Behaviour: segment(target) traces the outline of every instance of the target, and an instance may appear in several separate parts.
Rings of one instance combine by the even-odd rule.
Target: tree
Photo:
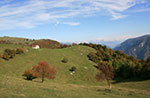
[[[111,85],[110,80],[112,80],[114,76],[114,70],[112,66],[112,64],[105,62],[101,62],[103,63],[99,63],[98,66],[99,67],[97,67],[100,72],[96,75],[96,79],[99,80],[107,80],[108,85],[111,90]]]
[[[49,79],[54,79],[55,77],[56,72],[54,68],[50,68],[48,63],[46,61],[42,61],[37,64],[39,65],[35,65],[32,69],[37,77],[41,77],[42,79],[42,84],[44,81],[45,77]]]
[[[144,65],[141,72],[141,75],[143,79],[150,79],[150,55],[146,60],[144,64],[142,65]]]

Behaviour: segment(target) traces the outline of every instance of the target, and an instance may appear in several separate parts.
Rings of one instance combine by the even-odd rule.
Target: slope
[[[120,50],[127,54],[131,56],[135,56],[133,57],[140,59],[146,59],[149,55],[150,57],[150,35],[145,35],[140,37],[129,39],[125,41],[115,48],[113,49],[118,50]]]
[[[52,49],[57,48],[61,48],[62,45],[57,41],[48,39],[38,39],[40,40],[35,39],[37,40],[33,39],[24,38],[14,37],[10,37],[6,36],[4,37],[0,37],[0,44],[13,44],[27,46],[37,45],[37,44],[42,48],[48,48]]]
[[[7,61],[0,59],[0,97],[5,98],[93,98],[91,97],[96,98],[102,97],[109,98],[121,98],[119,97],[126,98],[136,98],[138,97],[147,98],[150,96],[148,90],[141,90],[127,89],[127,90],[114,85],[115,90],[114,88],[111,92],[106,90],[105,91],[106,86],[105,82],[98,82],[95,80],[95,76],[97,72],[97,70],[93,67],[94,63],[88,60],[87,55],[91,52],[95,52],[95,50],[89,47],[85,46],[75,46],[71,47],[62,49],[45,49],[45,48],[37,50],[34,50],[29,47],[24,47],[29,50],[28,51],[21,55],[17,55],[12,59],[8,61]],[[52,80],[47,80],[43,83],[40,83],[41,79],[37,79],[33,81],[28,81],[23,79],[22,75],[25,70],[30,68],[34,65],[38,63],[40,61],[46,61],[50,64],[49,65],[54,67],[55,68],[57,72],[56,79]],[[5,45],[5,46],[0,44],[0,50],[5,48],[9,48],[22,47],[18,45],[16,45],[10,46],[9,44]],[[74,66],[78,69],[77,70],[74,75],[70,75],[69,69],[73,66]],[[68,63],[62,63],[61,61],[64,57],[68,58]]]

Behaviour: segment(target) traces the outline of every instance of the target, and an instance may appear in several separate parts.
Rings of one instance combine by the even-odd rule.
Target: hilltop
[[[62,43],[61,45],[58,41],[56,41],[48,39],[40,39],[38,40],[25,38],[11,37],[6,36],[4,37],[0,37],[0,43],[3,44],[13,44],[27,46],[31,46],[37,44],[42,48],[54,48],[52,49],[57,48],[61,48],[62,47]]]

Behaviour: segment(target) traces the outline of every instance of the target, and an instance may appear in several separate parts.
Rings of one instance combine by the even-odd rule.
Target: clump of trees
[[[100,61],[100,57],[99,57],[93,52],[92,52],[87,55],[89,59],[90,60],[96,63],[99,63]]]
[[[90,60],[96,63],[97,64],[99,64],[101,62],[108,62],[112,63],[112,64],[114,71],[114,78],[132,79],[134,78],[135,79],[150,79],[150,57],[145,60],[139,60],[133,57],[134,56],[129,56],[122,52],[117,50],[118,51],[115,51],[106,47],[107,46],[101,46],[103,45],[88,43],[90,44],[84,43],[80,43],[80,45],[83,45],[88,46],[93,48],[97,51],[96,53],[92,52],[87,55],[89,59]]]
[[[144,63],[141,71],[141,77],[145,79],[150,79],[150,56],[149,56]]]
[[[24,48],[18,48],[16,49],[5,49],[3,54],[2,57],[3,59],[8,60],[12,58],[17,54],[21,54],[24,53]]]
[[[110,79],[111,81],[114,77],[114,70],[112,65],[110,64],[112,63],[102,62],[98,64],[97,68],[100,72],[96,75],[96,79],[99,80],[107,80],[108,85],[111,90],[111,84]]]
[[[63,44],[61,44],[61,48],[64,48],[71,47],[71,45]]]
[[[50,79],[54,79],[56,74],[56,70],[54,68],[50,68],[48,63],[46,61],[42,61],[38,63],[38,65],[33,66],[33,67],[30,71],[30,69],[25,71],[23,75],[24,76],[25,76],[27,80],[32,80],[36,78],[41,78],[42,82],[43,83],[45,79],[46,78]]]

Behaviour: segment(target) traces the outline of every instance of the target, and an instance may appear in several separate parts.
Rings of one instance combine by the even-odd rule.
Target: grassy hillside
[[[4,37],[0,37],[0,41],[3,41],[15,44],[27,44],[25,43],[32,44],[33,42],[33,40],[25,38],[24,38],[10,37],[6,36]]]
[[[95,76],[97,72],[97,68],[93,67],[94,63],[88,59],[87,55],[91,52],[96,52],[94,49],[86,46],[75,46],[71,47],[62,49],[45,49],[45,48],[37,50],[34,50],[29,47],[24,47],[29,50],[23,54],[19,55],[16,55],[14,58],[7,61],[0,59],[0,98],[98,98],[102,97],[109,98],[149,98],[150,96],[150,81],[135,82],[131,82],[115,83],[114,82],[112,91],[106,90],[107,86],[108,85],[104,82],[100,82],[96,81]],[[24,79],[23,79],[22,75],[25,70],[29,69],[33,66],[39,62],[40,61],[47,61],[51,67],[52,66],[56,69],[57,75],[56,73],[56,78],[53,80],[47,80],[43,82],[45,83],[41,83],[41,79],[36,79],[32,81],[28,81]],[[6,48],[13,48],[22,47],[18,45],[14,45],[6,44],[8,45],[0,44],[0,54]],[[77,69],[74,75],[70,75],[70,71],[68,70],[74,65]],[[68,63],[62,63],[61,61],[64,57],[68,59]],[[136,84],[137,82],[138,86],[134,84]]]
[[[15,44],[19,45],[28,46],[37,45],[37,44],[42,48],[48,48],[52,49],[57,48],[61,48],[62,45],[58,42],[53,40],[47,39],[42,39],[38,40],[25,38],[11,37],[6,36],[4,37],[0,37],[0,44]]]

